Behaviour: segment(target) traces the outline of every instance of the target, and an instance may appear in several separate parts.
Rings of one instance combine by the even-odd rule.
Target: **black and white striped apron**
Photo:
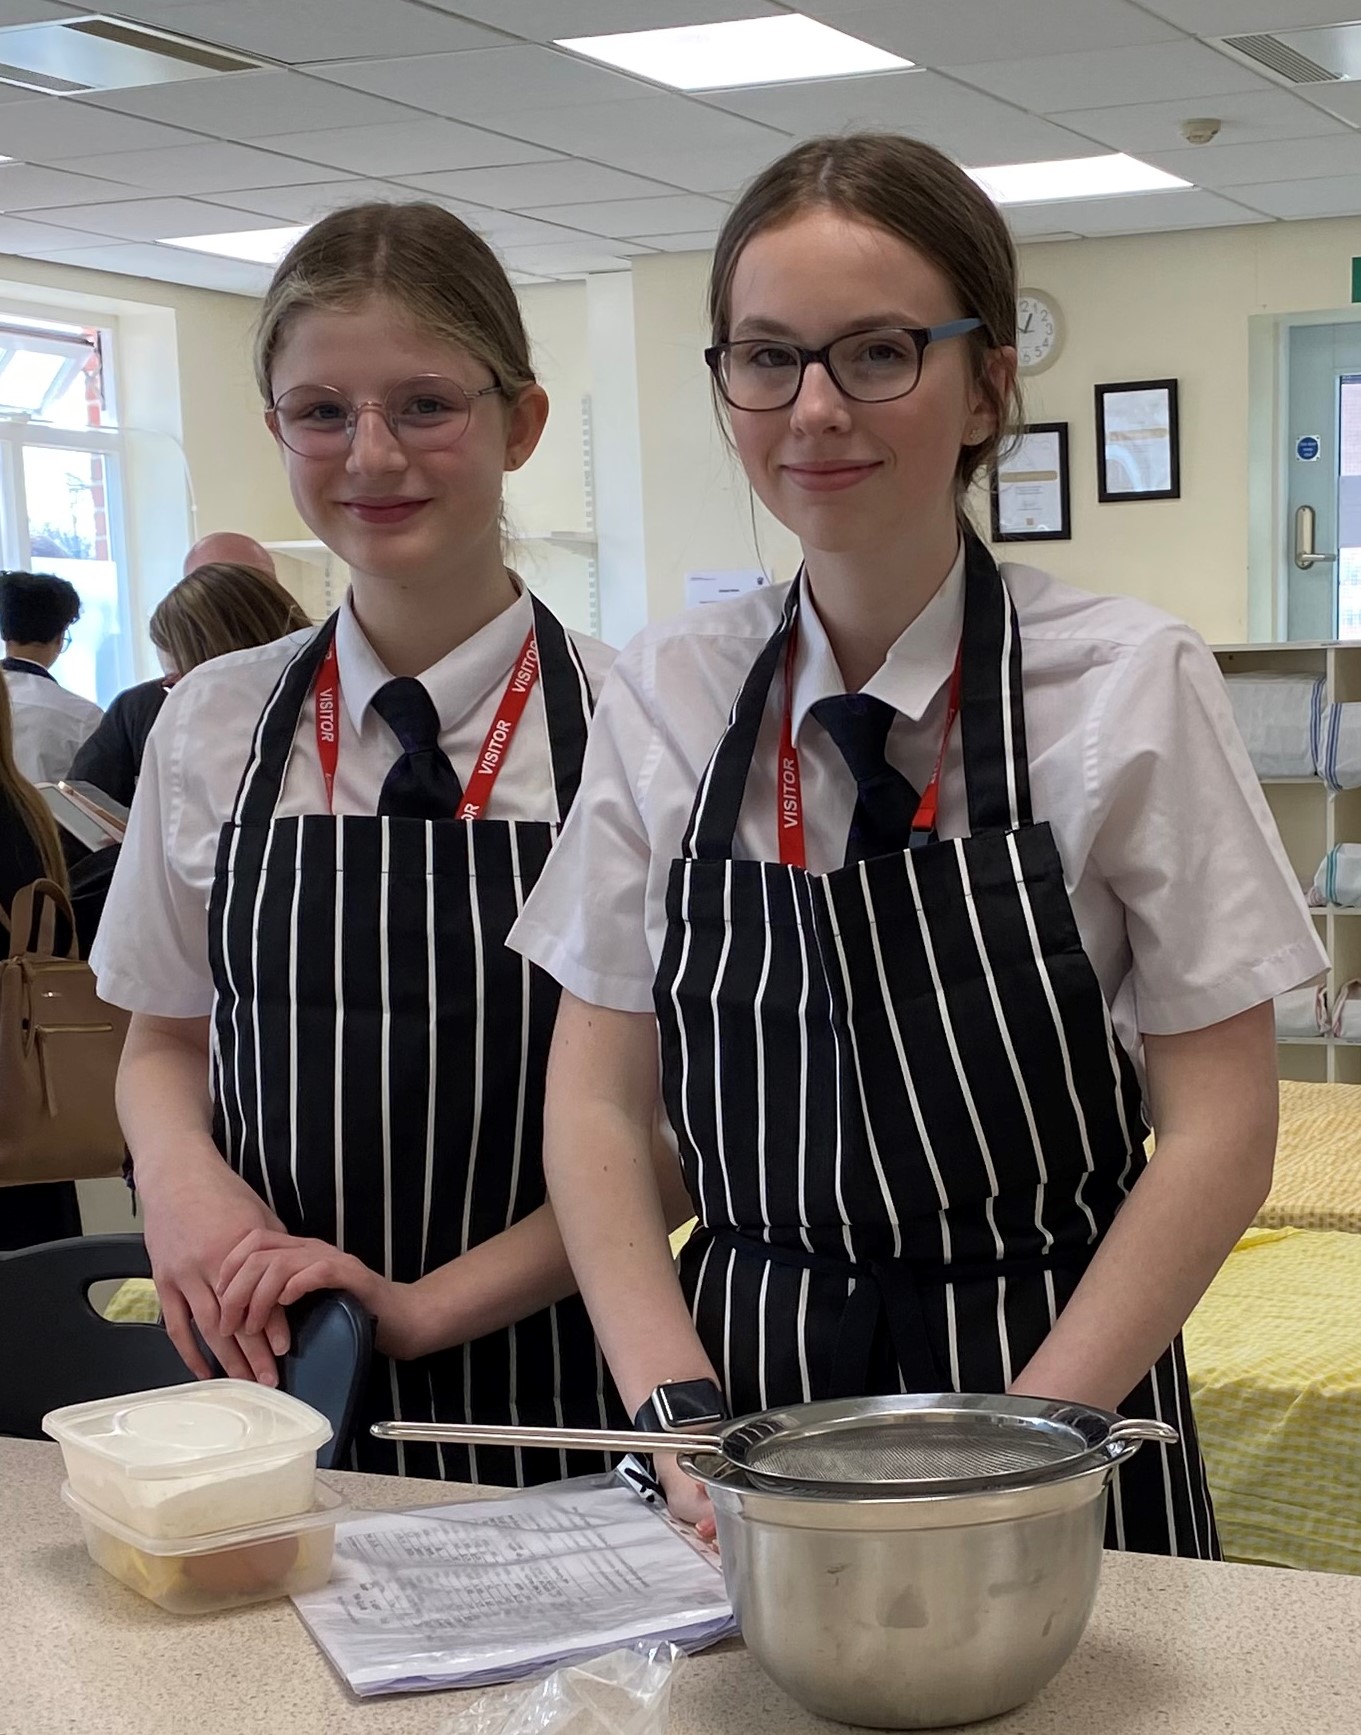
[[[900,1390],[1005,1392],[1047,1335],[1145,1164],[1141,1091],[1076,928],[1051,827],[1031,817],[1019,630],[1010,597],[988,550],[968,537],[960,719],[970,833],[818,875],[778,863],[733,859],[734,838],[760,728],[798,613],[801,581],[792,584],[779,626],[749,673],[701,783],[668,888],[668,929],[655,987],[665,1100],[700,1227],[682,1254],[682,1279],[700,1334],[738,1414],[796,1401]],[[1122,1406],[1125,1413],[1166,1419],[1181,1431],[1181,1448],[1146,1448],[1121,1472],[1110,1499],[1109,1544],[1140,1551],[1217,1557],[1218,1546],[1178,1340]]]
[[[541,1151],[544,1076],[559,992],[556,982],[503,945],[576,794],[593,700],[584,670],[560,622],[535,599],[534,620],[558,822],[276,815],[298,723],[336,627],[333,616],[287,666],[261,715],[230,823],[222,831],[210,907],[210,953],[216,992],[213,1052],[214,1134],[221,1152],[293,1233],[329,1241],[395,1282],[410,1282],[507,1229],[546,1200]],[[540,1481],[605,1464],[598,1455],[381,1443],[368,1436],[369,1422],[383,1418],[598,1426],[621,1418],[584,1306],[576,1296],[479,1340],[404,1363],[378,1356],[355,1422],[354,1468],[504,1484]]]

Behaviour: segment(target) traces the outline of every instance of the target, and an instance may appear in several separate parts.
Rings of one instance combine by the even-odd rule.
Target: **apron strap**
[[[553,772],[559,824],[564,823],[578,791],[589,726],[594,709],[594,697],[581,659],[561,621],[536,597],[531,595],[550,758]]]
[[[735,700],[727,724],[699,784],[681,846],[682,858],[721,862],[731,858],[742,804],[772,683],[782,664],[789,635],[797,616],[803,572],[801,568],[788,590],[779,624],[751,668]]]
[[[273,817],[281,792],[301,713],[335,634],[338,615],[333,613],[285,666],[259,718],[233,807],[232,824],[267,824]]]
[[[1032,820],[1023,697],[1021,640],[1015,607],[991,553],[967,524],[963,530],[966,557],[961,706],[961,739],[971,835],[1030,825]]]

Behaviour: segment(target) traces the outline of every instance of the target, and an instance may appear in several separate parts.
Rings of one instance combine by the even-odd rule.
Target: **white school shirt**
[[[67,777],[78,749],[95,729],[103,716],[100,706],[60,685],[54,678],[35,672],[6,670],[3,674],[8,690],[13,719],[14,755],[18,771],[31,782],[54,782]]]
[[[1028,566],[1002,567],[1019,619],[1033,815],[1052,826],[1078,928],[1127,1052],[1140,1061],[1139,1033],[1183,1032],[1218,1022],[1318,976],[1328,964],[1235,724],[1218,666],[1202,640],[1183,623],[1136,600],[1081,593]],[[652,985],[666,933],[665,894],[699,782],[749,668],[778,624],[787,586],[692,610],[641,632],[621,654],[600,698],[577,802],[508,942],[584,1001],[634,1013],[653,1010]],[[963,556],[863,690],[895,707],[887,757],[921,790],[930,779],[944,724],[950,675],[963,626]],[[793,680],[793,736],[800,755],[808,869],[821,874],[841,865],[857,794],[838,749],[808,711],[816,701],[845,687],[812,597],[804,590]],[[735,839],[736,857],[778,861],[776,771],[785,682],[773,680]],[[958,726],[945,753],[938,820],[942,838],[966,836],[969,824]]]
[[[213,1009],[214,989],[209,965],[207,914],[220,831],[231,815],[257,721],[284,668],[313,632],[309,628],[266,646],[229,654],[198,667],[172,688],[149,737],[127,830],[91,957],[102,998],[132,1011],[184,1018],[206,1015]],[[533,620],[531,599],[526,594],[419,677],[439,712],[441,745],[466,785]],[[385,779],[401,750],[393,732],[371,707],[372,696],[391,677],[363,633],[347,599],[337,621],[336,646],[341,702],[334,810],[337,815],[373,815]],[[553,822],[558,818],[541,683],[537,682],[495,784],[485,817]],[[280,817],[327,813],[326,788],[316,748],[314,699],[303,706],[277,812]],[[598,694],[615,652],[595,639],[570,632],[593,694]]]

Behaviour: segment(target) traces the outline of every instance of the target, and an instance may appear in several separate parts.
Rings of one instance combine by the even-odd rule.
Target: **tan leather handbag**
[[[9,930],[8,957],[0,962],[0,1185],[118,1176],[125,1148],[115,1112],[114,1085],[129,1015],[99,999],[91,967],[79,958],[70,902],[56,882],[42,878],[17,892],[7,921],[0,911],[0,926]],[[55,948],[58,917],[63,918],[71,940],[63,956]]]

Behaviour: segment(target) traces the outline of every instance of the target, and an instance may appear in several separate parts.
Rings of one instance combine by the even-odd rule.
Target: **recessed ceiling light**
[[[999,204],[1038,203],[1119,195],[1190,187],[1192,183],[1121,153],[1109,153],[1096,156],[1035,163],[1013,164],[967,170],[971,177]]]
[[[159,238],[157,244],[191,250],[252,263],[275,265],[295,242],[305,233],[307,225],[169,238]]]
[[[909,68],[913,63],[800,14],[789,15],[571,39],[559,39],[557,45],[618,68],[682,90],[721,89],[848,76]]]

